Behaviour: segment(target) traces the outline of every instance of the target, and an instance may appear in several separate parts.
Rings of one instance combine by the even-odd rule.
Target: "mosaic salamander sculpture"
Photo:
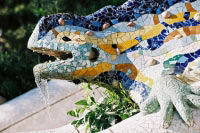
[[[173,112],[176,110],[184,122],[189,126],[193,126],[193,120],[191,110],[191,105],[200,108],[200,88],[192,85],[195,82],[199,81],[200,77],[199,73],[200,65],[199,61],[200,51],[200,13],[197,11],[200,10],[200,1],[192,0],[188,1],[180,0],[161,0],[157,1],[149,0],[129,0],[119,7],[111,6],[107,6],[88,16],[79,16],[67,13],[45,16],[40,19],[31,36],[28,43],[28,48],[36,52],[56,57],[58,60],[39,64],[34,67],[34,73],[38,86],[45,91],[45,84],[47,79],[57,79],[70,80],[76,83],[83,82],[100,82],[114,86],[119,82],[126,89],[136,103],[140,105],[141,110],[148,113],[152,113],[160,109],[162,121],[161,126],[168,129],[173,118]]]

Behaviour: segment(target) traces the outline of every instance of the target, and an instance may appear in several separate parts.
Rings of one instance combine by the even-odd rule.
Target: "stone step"
[[[75,108],[75,104],[74,103],[84,98],[85,94],[85,90],[82,89],[81,85],[76,85],[72,83],[66,81],[60,80],[52,80],[48,83],[49,85],[50,105],[49,114],[48,111],[45,107],[45,105],[41,96],[40,95],[39,90],[36,88],[16,98],[1,105],[0,106],[0,132],[4,133],[23,132],[33,131],[44,130],[61,127],[62,126],[66,125],[71,122],[74,118],[67,115],[67,111],[68,111]],[[95,97],[98,98],[102,97],[101,93],[97,90],[95,92]]]

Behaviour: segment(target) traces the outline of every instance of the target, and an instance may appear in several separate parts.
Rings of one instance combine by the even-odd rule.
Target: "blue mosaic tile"
[[[129,0],[122,5],[118,7],[114,6],[107,6],[99,10],[94,13],[87,16],[80,16],[73,14],[67,13],[63,13],[51,15],[46,16],[41,18],[39,24],[39,34],[38,39],[40,39],[46,35],[48,31],[58,26],[59,26],[58,20],[61,18],[65,21],[65,24],[70,25],[79,26],[90,30],[97,31],[101,31],[103,30],[102,26],[104,25],[102,24],[108,23],[115,24],[121,22],[127,22],[136,20],[139,17],[145,14],[160,14],[171,6],[179,2],[182,2],[182,0],[161,0],[157,1],[145,0],[139,0],[141,1],[135,0]],[[196,1],[194,0],[190,0],[190,2]],[[116,21],[111,21],[114,20]]]
[[[193,19],[189,19],[184,22],[179,22],[169,25],[167,24],[162,22],[162,23],[165,27],[165,29],[163,29],[159,35],[155,36],[152,38],[147,39],[148,46],[147,47],[143,47],[139,45],[134,46],[130,48],[123,52],[123,53],[127,53],[137,50],[141,49],[142,50],[152,50],[152,51],[157,49],[161,47],[164,43],[164,40],[169,34],[170,33],[168,29],[170,28],[174,30],[181,28],[185,26],[198,26],[196,25],[200,24],[200,21],[196,21],[192,18]],[[140,37],[136,37],[135,39],[139,41],[140,43],[141,41]]]

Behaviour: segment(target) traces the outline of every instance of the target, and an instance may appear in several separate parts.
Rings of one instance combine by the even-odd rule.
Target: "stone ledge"
[[[176,112],[174,118],[170,127],[167,129],[162,128],[160,124],[161,124],[161,120],[160,113],[155,113],[148,115],[144,115],[141,113],[140,113],[125,120],[113,126],[108,129],[101,132],[102,133],[122,133],[126,132],[145,133],[150,133],[148,132],[157,133],[198,133],[200,132],[200,110],[193,110],[194,125],[192,127],[188,127],[180,118],[178,114]]]
[[[45,105],[42,98],[41,97],[37,88],[34,89],[16,98],[1,105],[0,106],[0,132],[1,132],[16,124],[41,111],[45,109]],[[57,102],[61,101],[66,98],[71,96],[78,92],[80,92],[82,88],[81,87],[65,81],[59,80],[53,80],[48,83],[49,85],[50,104],[52,105],[57,103]]]
[[[192,127],[189,127],[185,124],[183,122],[179,117],[177,113],[175,113],[175,116],[171,126],[167,129],[163,129],[160,125],[161,121],[160,113],[155,113],[148,115],[143,115],[142,113],[138,113],[138,114],[127,119],[101,132],[102,133],[151,133],[176,133],[199,133],[200,131],[200,110],[193,110],[194,124]],[[78,133],[85,133],[85,128],[86,127],[82,126],[77,129],[73,127],[75,126],[69,124],[69,125],[64,126],[56,129],[42,131],[36,132],[31,132],[34,133]]]
[[[56,129],[47,130],[41,131],[34,131],[30,133],[80,133],[74,126],[69,124],[69,125],[64,126]],[[21,133],[28,133],[26,132],[18,132]]]

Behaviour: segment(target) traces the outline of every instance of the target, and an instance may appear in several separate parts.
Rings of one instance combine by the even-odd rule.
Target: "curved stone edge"
[[[39,90],[36,88],[35,88],[20,96],[12,100],[0,105],[0,132],[1,132],[6,129],[11,127],[17,123],[18,123],[35,114],[46,108],[42,97],[41,96]],[[80,91],[82,88],[75,85],[75,84],[67,82],[68,81],[58,80],[52,80],[47,84],[49,85],[50,105],[53,104],[62,99],[70,96]]]
[[[66,125],[62,127],[54,129],[41,131],[37,131],[29,132],[30,133],[80,133],[78,129],[77,129],[72,125],[68,124],[70,125]],[[18,132],[21,133],[29,133],[27,132]]]
[[[172,122],[171,126],[167,129],[162,128],[160,124],[161,123],[161,119],[160,114],[159,112],[153,114],[147,115],[141,114],[143,113],[138,113],[138,114],[131,117],[115,125],[101,132],[102,133],[147,133],[192,133],[199,133],[200,131],[200,110],[193,110],[192,113],[193,113],[194,121],[194,125],[191,127],[189,127],[185,124],[183,122],[180,118],[178,114],[176,112],[175,115],[174,119]],[[59,128],[48,130],[41,131],[37,131],[29,132],[30,133],[68,133],[85,133],[85,128],[84,126],[80,126],[78,129],[74,127],[75,126],[69,124],[69,125],[64,126]]]
[[[172,133],[170,132],[177,133],[199,133],[200,131],[200,110],[193,110],[194,125],[191,127],[189,127],[182,121],[177,113],[175,113],[175,116],[172,122],[170,127],[167,129],[162,128],[160,124],[161,124],[161,119],[160,114],[159,112],[152,114],[148,115],[144,115],[141,113],[140,113],[125,120],[101,132],[102,133],[109,133],[114,132],[112,133],[126,132],[130,132],[145,133],[149,132],[158,133]]]

